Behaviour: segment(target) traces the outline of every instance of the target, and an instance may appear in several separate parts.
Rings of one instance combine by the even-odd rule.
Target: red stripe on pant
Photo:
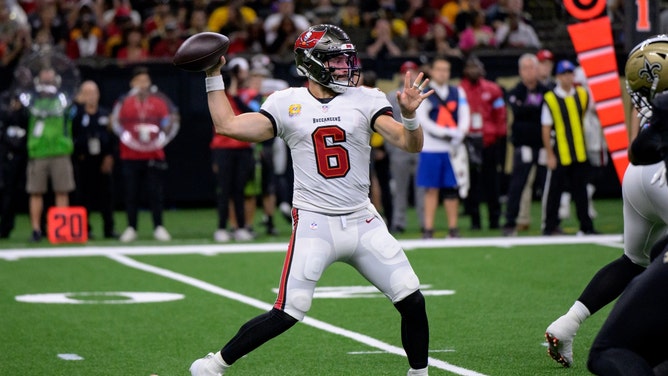
[[[291,236],[285,259],[282,271],[278,294],[277,298],[273,307],[282,311],[284,310],[286,301],[285,297],[287,290],[287,285],[294,253],[294,246],[295,242],[296,232],[298,221],[298,213],[296,208],[293,208],[292,211],[293,223],[293,227]]]

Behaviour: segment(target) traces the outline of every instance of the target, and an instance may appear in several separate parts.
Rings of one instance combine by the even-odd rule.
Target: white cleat
[[[171,240],[171,236],[165,228],[165,227],[161,226],[157,226],[154,231],[154,238],[159,241],[169,241]]]
[[[573,320],[564,315],[552,323],[546,330],[545,336],[548,346],[548,355],[563,366],[567,368],[573,364],[573,349],[572,351],[573,340],[579,327],[579,325]]]
[[[215,231],[213,236],[214,240],[214,241],[224,243],[228,242],[231,240],[231,236],[229,232],[227,230],[223,229],[219,229]]]
[[[126,243],[134,241],[137,238],[137,234],[135,229],[131,227],[127,227],[123,232],[119,238],[120,241]]]
[[[254,236],[251,232],[244,228],[240,228],[234,231],[234,239],[237,241],[245,242],[246,241],[250,241],[254,240]]]
[[[195,360],[191,365],[189,369],[191,376],[221,376],[225,373],[225,369],[213,358],[217,355],[213,353],[208,353],[205,357]]]
[[[428,376],[428,368],[424,367],[426,368],[419,369],[415,369],[411,368],[408,370],[407,376]]]

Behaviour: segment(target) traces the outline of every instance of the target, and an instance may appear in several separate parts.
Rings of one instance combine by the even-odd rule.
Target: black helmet
[[[344,92],[346,88],[356,86],[360,77],[360,68],[355,47],[346,33],[337,26],[326,24],[311,26],[297,38],[294,49],[296,66],[299,74],[317,82],[322,85],[338,93]],[[335,69],[328,67],[327,60],[342,55],[347,58],[348,73],[346,79],[336,81],[332,75]]]

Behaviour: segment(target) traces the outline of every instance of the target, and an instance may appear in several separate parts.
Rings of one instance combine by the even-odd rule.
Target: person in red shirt
[[[484,78],[485,72],[483,63],[474,55],[470,55],[465,62],[462,79],[460,84],[466,94],[469,104],[471,115],[471,125],[467,139],[469,143],[470,183],[470,193],[465,202],[466,211],[471,215],[471,225],[474,230],[481,229],[481,220],[479,206],[483,196],[488,207],[490,229],[499,229],[499,220],[501,213],[499,197],[500,193],[501,172],[504,166],[507,129],[507,114],[503,91],[499,85]]]
[[[228,242],[233,238],[239,241],[252,240],[252,235],[246,228],[246,220],[252,220],[252,218],[246,218],[245,209],[245,188],[247,183],[254,175],[255,163],[252,143],[241,141],[215,133],[210,144],[212,156],[212,166],[215,177],[218,220],[218,227],[214,234],[214,240],[218,242]],[[226,94],[235,114],[249,111],[238,97],[228,91]],[[227,229],[230,212],[230,202],[233,203],[234,213],[237,228],[232,235]],[[228,83],[229,88],[235,86]]]
[[[120,136],[120,159],[125,191],[125,202],[128,226],[119,238],[123,242],[131,242],[137,238],[138,205],[143,189],[147,190],[154,228],[154,239],[167,242],[172,238],[163,225],[163,182],[167,167],[165,153],[163,148],[172,130],[178,125],[178,120],[168,99],[152,90],[152,83],[147,67],[136,67],[130,83],[131,91],[115,105],[112,115],[112,122],[115,132]]]
[[[180,29],[178,24],[175,20],[164,24],[164,36],[160,37],[151,50],[151,56],[159,58],[167,58],[171,59],[184,41],[180,34]]]

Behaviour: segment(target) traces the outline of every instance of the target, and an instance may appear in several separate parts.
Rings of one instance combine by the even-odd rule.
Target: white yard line
[[[262,310],[267,311],[271,309],[273,305],[267,303],[217,286],[179,273],[140,262],[121,254],[108,254],[108,257],[126,266],[155,274],[190,285],[205,291],[237,301]],[[405,357],[405,352],[402,348],[391,345],[366,335],[351,331],[313,318],[308,317],[303,320],[303,323],[318,329],[345,337],[385,352]],[[429,357],[429,361],[430,367],[436,368],[448,371],[458,375],[467,376],[486,376],[480,373],[457,366],[441,360]]]
[[[179,245],[131,246],[112,246],[108,247],[90,246],[44,248],[0,249],[0,259],[15,260],[26,258],[70,257],[121,255],[137,256],[142,255],[197,254],[212,255],[234,253],[285,252],[287,248],[287,243],[238,243],[236,244]],[[405,250],[440,248],[497,247],[505,248],[515,246],[547,245],[564,244],[595,244],[617,248],[621,247],[622,235],[613,234],[611,235],[570,236],[557,236],[547,237],[543,236],[521,237],[465,238],[458,239],[404,240],[399,240]]]

